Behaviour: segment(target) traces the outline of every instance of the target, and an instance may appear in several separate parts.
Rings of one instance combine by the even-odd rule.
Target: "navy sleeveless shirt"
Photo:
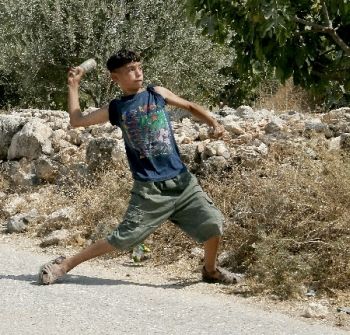
[[[109,117],[111,124],[115,125],[121,128],[123,135],[128,162],[134,179],[142,181],[158,181],[170,179],[187,170],[180,158],[179,151],[175,141],[173,132],[168,114],[165,108],[166,103],[164,98],[154,90],[154,86],[148,86],[146,90],[136,94],[122,97],[111,101],[109,105]]]

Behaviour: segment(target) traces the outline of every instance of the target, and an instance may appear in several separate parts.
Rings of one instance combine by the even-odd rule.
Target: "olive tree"
[[[0,43],[2,50],[0,57],[0,95],[3,99],[3,105],[10,102],[24,106],[47,107],[63,107],[66,99],[66,74],[69,67],[78,64],[88,58],[94,57],[98,64],[97,70],[89,74],[82,84],[82,103],[99,106],[117,93],[116,88],[111,82],[105,67],[106,60],[114,52],[122,47],[134,49],[143,55],[146,81],[166,86],[183,96],[205,102],[213,101],[228,79],[219,70],[231,62],[230,53],[227,48],[217,45],[201,34],[201,30],[187,20],[185,7],[182,1],[176,0],[155,1],[137,0],[130,1],[126,0],[113,1],[101,0],[30,0],[25,2],[17,0],[6,1],[0,0]]]

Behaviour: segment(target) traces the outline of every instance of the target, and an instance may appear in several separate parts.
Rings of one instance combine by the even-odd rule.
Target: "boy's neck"
[[[143,87],[141,87],[137,89],[122,89],[123,95],[124,96],[134,95],[141,92],[145,90]]]

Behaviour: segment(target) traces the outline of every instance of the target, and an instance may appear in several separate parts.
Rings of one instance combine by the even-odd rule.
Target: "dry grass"
[[[317,103],[312,96],[303,89],[294,85],[292,79],[290,79],[283,85],[282,85],[276,81],[265,82],[260,86],[259,91],[258,97],[254,103],[254,108],[261,109],[263,108],[276,111],[277,112],[283,112],[289,110],[293,110],[301,112],[309,112],[313,111],[318,110]]]
[[[230,256],[226,265],[235,271],[242,271],[248,274],[252,292],[275,294],[282,298],[297,297],[305,293],[306,288],[311,287],[327,294],[335,295],[339,292],[348,290],[350,282],[350,221],[350,156],[336,156],[318,147],[316,140],[314,147],[319,159],[311,159],[299,148],[283,142],[271,145],[269,158],[249,169],[233,163],[232,170],[216,174],[201,176],[202,185],[225,215],[227,222],[221,251],[228,251]],[[80,218],[79,229],[83,229],[85,238],[94,240],[102,237],[121,220],[126,208],[132,181],[130,175],[122,170],[105,171],[96,182],[76,188],[69,197],[77,207]],[[146,244],[152,249],[152,259],[156,264],[174,262],[182,258],[190,257],[190,249],[197,245],[177,228],[170,224],[165,224],[146,240]]]
[[[309,144],[318,154],[318,159],[309,158],[304,149],[286,142],[271,144],[269,157],[249,169],[232,161],[231,170],[200,176],[201,184],[224,214],[226,218],[226,228],[221,251],[227,251],[230,255],[226,265],[233,270],[247,273],[252,293],[260,293],[275,294],[282,298],[299,297],[310,287],[326,294],[335,296],[348,291],[350,284],[350,159],[349,155],[334,154],[323,149],[324,145],[316,137],[313,143],[310,139]],[[62,207],[74,205],[77,210],[78,218],[73,226],[61,226],[72,230],[77,229],[86,240],[95,240],[104,236],[120,222],[125,212],[132,183],[131,175],[125,166],[116,169],[103,171],[90,182],[75,184],[71,182],[60,187],[48,187],[44,190],[45,196],[40,204],[30,203],[42,214],[48,214]],[[190,257],[190,249],[197,245],[173,225],[165,224],[146,240],[152,251],[152,259],[156,264],[174,262],[182,258]],[[6,182],[0,177],[0,186],[6,187]]]
[[[255,290],[276,294],[283,298],[300,295],[305,288],[312,287],[327,293],[333,293],[337,290],[345,290],[349,288],[350,280],[350,221],[350,157],[333,157],[326,152],[320,154],[321,160],[311,160],[295,148],[293,156],[284,155],[286,149],[278,144],[272,149],[275,153],[275,157],[252,170],[237,169],[220,177],[212,175],[202,183],[224,212],[227,219],[227,226],[223,247],[231,253],[229,264],[235,270],[247,272],[255,283]]]

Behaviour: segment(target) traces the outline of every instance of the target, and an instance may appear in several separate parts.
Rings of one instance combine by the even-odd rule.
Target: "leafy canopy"
[[[191,13],[196,19],[214,39],[230,45],[235,51],[236,55],[235,66],[240,74],[256,74],[267,65],[272,66],[275,70],[276,76],[284,83],[288,78],[293,77],[294,83],[312,89],[320,94],[331,94],[335,100],[341,97],[349,97],[350,83],[350,0],[301,0],[297,1],[289,0],[240,0],[236,1],[218,0],[188,0]]]
[[[26,1],[14,0],[0,0],[0,44],[2,48],[0,61],[0,105],[13,104],[25,106],[63,108],[66,100],[66,76],[68,68],[92,57],[97,60],[98,69],[89,74],[81,86],[83,104],[92,104],[99,106],[107,101],[117,93],[106,71],[105,62],[112,53],[123,47],[134,49],[143,54],[146,81],[166,86],[186,98],[204,102],[212,101],[226,82],[225,76],[219,74],[219,70],[230,62],[224,47],[215,44],[202,34],[200,29],[186,19],[186,10],[182,1],[176,0],[155,1],[137,0],[114,1],[100,0],[30,0]]]

